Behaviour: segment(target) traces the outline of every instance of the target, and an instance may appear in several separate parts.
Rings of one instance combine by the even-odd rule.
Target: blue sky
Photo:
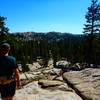
[[[26,32],[30,31],[39,32],[48,32],[52,31],[61,32],[67,32],[75,34],[82,34],[83,28],[86,21],[85,19],[85,15],[87,11],[87,7],[89,7],[91,2],[91,0],[0,0],[0,16],[8,17],[7,18],[6,22],[6,26],[10,29],[10,32]]]

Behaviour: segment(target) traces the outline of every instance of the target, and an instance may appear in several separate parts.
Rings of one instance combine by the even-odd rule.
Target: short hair
[[[4,43],[0,45],[0,50],[6,49],[10,49],[10,44],[6,43]]]

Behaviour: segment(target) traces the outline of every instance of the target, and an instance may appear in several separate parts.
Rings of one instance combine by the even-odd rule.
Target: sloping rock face
[[[83,97],[84,100],[100,100],[100,69],[98,68],[89,68],[85,69],[81,71],[72,71],[64,73],[63,75],[64,81],[65,79],[67,83],[74,89],[75,89],[78,94],[82,97]]]
[[[75,92],[69,91],[63,91],[56,89],[53,90],[49,89],[43,89],[39,87],[41,86],[39,86],[37,81],[30,83],[25,86],[21,89],[16,91],[15,100],[82,100]]]

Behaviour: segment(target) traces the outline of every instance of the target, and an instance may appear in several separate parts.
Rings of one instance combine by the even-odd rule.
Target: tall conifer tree
[[[5,22],[6,18],[1,16],[0,17],[0,34],[7,34],[9,30],[6,26],[5,28]]]
[[[6,26],[5,28],[5,22],[6,18],[1,16],[0,17],[0,42],[6,41],[4,40],[7,38],[7,34],[9,30]]]
[[[100,33],[100,2],[97,1],[99,0],[94,0],[90,1],[92,2],[90,7],[88,7],[88,11],[85,17],[86,19],[87,24],[85,24],[84,33],[89,34],[91,34]]]
[[[90,64],[89,65],[92,63],[94,63],[94,44],[93,46],[94,39],[94,35],[98,33],[100,33],[100,2],[97,0],[91,0],[91,5],[92,6],[88,7],[88,12],[87,12],[85,17],[86,19],[86,24],[85,25],[84,32],[86,36],[86,40],[85,43],[86,41],[85,50],[85,57],[86,61]]]

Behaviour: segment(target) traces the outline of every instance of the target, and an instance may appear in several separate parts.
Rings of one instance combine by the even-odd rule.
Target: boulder
[[[94,68],[89,68],[79,71],[72,71],[64,73],[63,76],[64,80],[66,80],[66,81],[72,88],[76,90],[77,94],[78,92],[80,96],[84,98],[84,100],[100,100],[100,69]]]
[[[30,63],[29,67],[30,71],[34,71],[43,67],[44,66],[42,66],[37,62],[35,62],[31,65]]]
[[[67,91],[71,91],[72,93],[73,89],[69,87],[68,86],[67,84],[60,81],[52,80],[39,80],[38,82],[39,86],[40,84],[42,88],[46,88],[52,90],[56,90]]]
[[[59,81],[56,81],[52,80],[54,81],[50,80],[40,80],[39,79],[38,84],[42,86],[40,87],[45,87],[43,88],[48,87],[59,86],[63,84],[63,83]]]
[[[56,62],[57,67],[58,66],[61,65],[65,66],[70,64],[71,63],[65,60],[63,60]]]
[[[65,60],[61,60],[61,61],[56,62],[56,68],[62,69],[64,72],[67,71],[70,65],[70,62],[69,62]]]

